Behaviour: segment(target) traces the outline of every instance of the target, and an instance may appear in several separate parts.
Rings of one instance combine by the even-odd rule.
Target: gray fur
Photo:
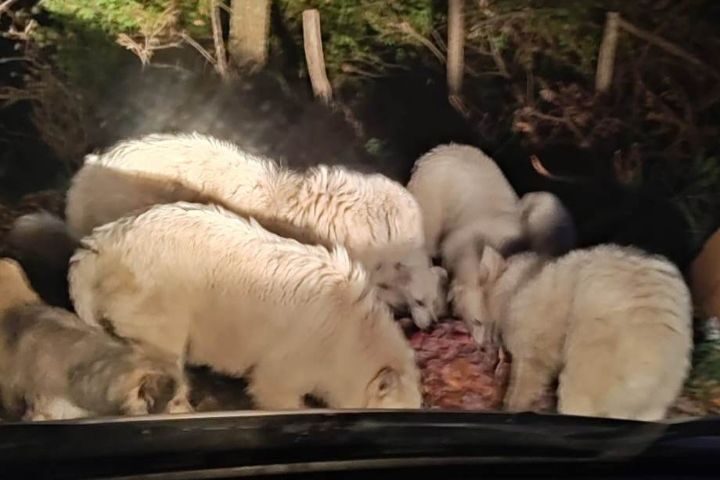
[[[182,374],[178,364],[171,359],[132,347],[108,336],[101,330],[86,325],[73,315],[60,309],[37,304],[18,307],[6,313],[0,321],[0,336],[3,346],[1,371],[3,387],[16,392],[29,399],[37,396],[66,398],[72,403],[88,411],[103,415],[156,413],[164,410],[183,384]],[[134,411],[135,405],[145,402],[147,412]]]
[[[16,416],[22,414],[22,404],[26,402],[32,418],[66,418],[62,415],[90,415],[144,414],[163,411],[189,411],[184,377],[180,364],[149,346],[130,344],[114,338],[104,332],[102,328],[89,325],[70,312],[44,304],[31,288],[19,264],[9,259],[0,259],[0,340],[0,391],[2,395],[2,405],[9,414]]]

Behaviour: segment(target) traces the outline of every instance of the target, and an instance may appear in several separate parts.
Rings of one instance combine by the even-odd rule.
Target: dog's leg
[[[525,357],[514,358],[511,367],[511,375],[509,387],[505,399],[505,409],[512,412],[526,411],[531,410],[536,401],[541,397],[552,381],[553,377],[553,370],[537,358]]]
[[[265,410],[279,410],[300,409],[304,407],[303,397],[304,393],[301,393],[288,382],[287,366],[268,364],[260,364],[253,370],[248,391],[254,400],[258,408]]]
[[[29,404],[23,419],[32,421],[53,420],[61,420],[83,418],[93,416],[91,412],[81,408],[64,398],[54,397],[36,396]]]

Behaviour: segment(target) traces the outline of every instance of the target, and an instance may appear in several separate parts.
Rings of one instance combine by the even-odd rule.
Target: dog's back
[[[577,285],[574,293],[565,348],[565,366],[560,378],[559,409],[562,413],[648,420],[660,420],[679,393],[689,370],[692,345],[692,310],[689,292],[678,269],[665,259],[648,255],[634,249],[611,246],[602,246],[567,256],[564,268],[577,270]]]
[[[416,162],[408,188],[418,200],[424,216],[426,242],[431,254],[437,253],[438,243],[443,235],[477,222],[479,228],[489,236],[499,227],[503,230],[508,230],[501,222],[517,223],[519,229],[519,213],[517,209],[517,195],[495,162],[479,149],[467,145],[449,144],[436,147],[425,154]]]
[[[86,235],[95,227],[133,213],[137,214],[153,205],[177,201],[214,202],[220,203],[240,213],[264,213],[262,208],[254,208],[264,178],[270,178],[279,167],[271,160],[246,153],[231,143],[201,134],[153,134],[120,142],[103,153],[87,155],[83,166],[73,179],[67,198],[66,216],[70,227],[77,235]]]

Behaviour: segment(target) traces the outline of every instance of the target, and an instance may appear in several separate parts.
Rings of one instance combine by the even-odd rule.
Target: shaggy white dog
[[[481,298],[479,284],[483,279],[479,255],[485,242],[506,254],[521,247],[524,237],[517,195],[494,161],[477,148],[465,145],[450,144],[438,146],[421,157],[415,164],[408,189],[416,198],[423,214],[424,234],[428,253],[433,257],[439,256],[444,267],[453,274],[448,295],[455,315],[466,321],[477,342],[484,342],[484,331],[480,322],[481,308]]]
[[[424,233],[428,254],[434,257],[439,256],[443,264],[453,275],[449,294],[455,314],[464,320],[472,330],[476,340],[481,341],[484,334],[480,321],[482,299],[478,286],[484,279],[485,274],[480,264],[482,249],[486,243],[507,256],[530,247],[545,253],[563,253],[574,244],[574,226],[567,211],[557,197],[547,192],[535,192],[525,195],[521,201],[495,162],[479,149],[468,145],[450,144],[436,147],[421,157],[415,164],[408,188],[420,205],[423,215]]]
[[[156,134],[121,142],[102,155],[87,155],[84,165],[75,177],[68,193],[66,215],[69,226],[79,236],[87,234],[95,227],[129,214],[142,211],[153,205],[181,201],[218,204],[241,215],[254,217],[266,228],[278,234],[291,237],[307,243],[318,243],[330,247],[337,243],[345,246],[353,257],[364,262],[376,283],[385,286],[379,293],[395,309],[408,308],[418,326],[425,327],[445,311],[444,270],[433,267],[423,248],[424,239],[420,209],[412,195],[399,184],[379,174],[365,175],[340,167],[319,166],[301,174],[294,172],[271,160],[246,153],[232,144],[199,134],[180,135]]]
[[[374,407],[421,407],[418,372],[413,352],[387,306],[378,299],[362,265],[350,260],[345,249],[339,246],[331,250],[281,237],[264,230],[254,219],[249,221],[219,207],[181,203],[155,206],[136,217],[127,217],[95,229],[72,259],[69,277],[72,298],[80,317],[93,324],[106,319],[120,337],[141,340],[194,364],[207,365],[220,373],[250,377],[250,390],[259,406],[266,409],[300,408],[304,394],[313,394],[325,400],[330,407],[345,408]]]
[[[149,347],[142,349],[112,337],[99,328],[91,327],[69,312],[43,304],[29,285],[24,273],[14,260],[0,259],[0,389],[3,407],[11,416],[19,417],[27,407],[24,417],[32,420],[73,418],[96,415],[137,415],[162,412],[173,413],[188,412],[192,410],[187,400],[187,390],[182,369],[177,361]]]
[[[633,419],[652,421],[662,419],[680,392],[689,370],[692,345],[692,309],[689,291],[676,267],[662,257],[651,256],[633,248],[605,245],[572,252],[556,260],[545,259],[533,253],[519,254],[506,261],[490,247],[485,248],[483,264],[488,274],[483,289],[486,321],[491,323],[512,356],[511,379],[505,402],[507,410],[516,411],[529,409],[558,376],[558,411],[565,414]]]

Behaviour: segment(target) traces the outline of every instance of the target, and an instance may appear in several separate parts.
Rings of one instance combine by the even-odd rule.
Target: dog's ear
[[[378,373],[372,381],[370,382],[368,392],[370,394],[370,398],[374,398],[379,400],[385,398],[399,383],[400,379],[397,371],[389,367],[383,367]]]
[[[147,405],[149,413],[162,413],[166,408],[168,403],[175,395],[178,386],[176,380],[171,376],[166,374],[153,372],[145,375],[141,380],[140,386],[138,390],[138,395]]]
[[[505,269],[506,267],[506,262],[504,257],[496,250],[490,246],[486,245],[480,258],[480,274],[482,283],[489,282],[493,282],[498,279]]]

